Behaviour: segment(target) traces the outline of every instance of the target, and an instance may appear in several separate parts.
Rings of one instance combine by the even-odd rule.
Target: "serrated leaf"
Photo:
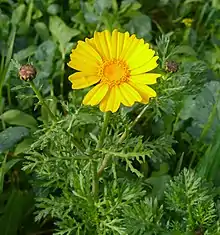
[[[63,20],[60,17],[56,16],[51,16],[49,22],[49,28],[53,36],[59,43],[64,49],[66,45],[71,39],[71,38],[76,36],[80,34],[80,31],[76,29],[73,29],[67,26]]]
[[[23,112],[19,110],[14,110],[12,109],[7,111],[0,116],[0,119],[9,124],[14,125],[22,126],[30,128],[36,128],[37,124],[37,121],[30,115]]]
[[[0,153],[1,153],[11,148],[17,143],[25,137],[29,135],[29,130],[27,128],[23,127],[10,127],[4,130],[5,131],[0,132]]]
[[[99,119],[97,116],[98,115],[88,113],[84,113],[82,112],[77,115],[77,120],[75,121],[75,125],[79,125],[92,124],[98,123]]]

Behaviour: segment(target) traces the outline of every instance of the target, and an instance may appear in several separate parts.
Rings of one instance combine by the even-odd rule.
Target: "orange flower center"
[[[122,83],[127,82],[130,76],[130,73],[127,64],[123,61],[115,59],[112,60],[104,61],[100,68],[99,73],[99,75],[101,82],[108,84],[111,88],[112,87],[116,85],[120,85]]]

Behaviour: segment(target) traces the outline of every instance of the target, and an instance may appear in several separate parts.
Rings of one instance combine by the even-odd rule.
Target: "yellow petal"
[[[141,95],[142,99],[140,102],[145,103],[145,104],[148,103],[150,98],[152,97],[156,97],[156,93],[153,89],[146,85],[135,83],[134,83],[130,81],[129,84]]]
[[[126,106],[132,106],[136,101],[140,102],[142,99],[139,93],[131,86],[127,83],[122,83],[124,84],[119,85],[120,94],[121,98],[121,102]]]
[[[153,57],[155,53],[155,51],[151,49],[149,49],[149,45],[147,44],[143,44],[145,45],[139,45],[138,44],[137,49],[133,50],[133,54],[131,51],[129,59],[128,57],[127,60],[127,62],[130,69],[130,70],[134,70],[135,69],[143,66],[147,64]]]
[[[105,96],[108,91],[109,87],[107,84],[101,83],[97,85],[89,91],[86,95],[83,100],[83,104],[86,105],[97,105]]]
[[[102,56],[102,58],[106,60],[111,58],[111,36],[109,31],[106,30],[102,32],[95,32],[94,35],[94,39],[93,43],[95,43],[96,47],[96,48]]]
[[[100,62],[102,62],[102,58],[100,54],[88,43],[87,42],[79,41],[76,49],[71,52],[75,52],[77,55],[77,53],[82,54],[87,57],[88,57],[93,60]]]
[[[68,64],[68,66],[79,71],[83,71],[83,72],[91,74],[95,74],[97,70],[100,63],[102,63],[102,59],[98,52],[88,43],[81,41],[79,41],[77,46],[76,49],[73,49],[71,54],[70,57],[70,61]]]
[[[159,57],[158,56],[154,56],[149,62],[138,68],[131,70],[131,75],[136,75],[144,73],[152,70],[158,66],[157,62],[155,61],[157,61]]]
[[[123,50],[123,48],[125,48],[129,37],[129,33],[128,32],[124,33],[121,33],[119,32],[115,29],[114,31],[113,29],[111,41],[112,45],[112,59],[117,59],[121,58],[121,54]]]
[[[137,61],[138,58],[136,57],[139,55],[140,51],[142,51],[144,47],[144,40],[142,39],[137,39],[135,36],[129,46],[125,52],[123,59],[127,61],[129,61],[127,60],[134,57],[131,55],[138,55],[136,56],[135,56]]]
[[[71,61],[68,64],[68,66],[74,69],[82,72],[86,74],[90,74],[93,75],[97,74],[98,69],[98,65],[93,66],[95,65],[91,63],[88,62],[90,61],[81,61],[84,60],[79,57],[71,57]]]
[[[131,76],[130,80],[135,83],[148,84],[148,85],[157,83],[157,78],[158,78],[162,75],[160,74],[150,73],[147,73],[143,74],[135,75]]]
[[[98,76],[88,75],[87,75],[82,72],[77,72],[73,74],[68,77],[68,78],[71,82],[72,84],[72,88],[75,89],[80,89],[88,87],[98,82],[99,82],[100,78]]]
[[[124,59],[127,53],[133,44],[135,44],[136,40],[136,36],[134,34],[129,37],[125,39],[124,40],[123,50],[121,51],[120,55],[120,59]]]
[[[118,86],[113,86],[115,87],[112,87],[101,102],[100,105],[100,109],[103,113],[104,112],[110,111],[114,113],[115,112],[119,109],[120,104],[121,100],[120,96],[120,92],[118,88]]]

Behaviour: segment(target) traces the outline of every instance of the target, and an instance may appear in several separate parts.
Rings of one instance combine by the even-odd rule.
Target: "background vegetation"
[[[220,0],[148,0],[69,0],[65,1],[51,0],[0,0],[0,165],[0,235],[62,234],[84,234],[179,235],[203,234],[210,235],[220,235],[220,189],[220,7]],[[77,41],[93,35],[94,31],[100,31],[106,28],[110,30],[116,28],[123,32],[128,31],[149,42],[157,52],[160,58],[159,72],[164,75],[154,87],[158,96],[147,105],[137,104],[130,108],[123,108],[111,117],[111,123],[103,146],[100,150],[97,159],[86,158],[76,147],[76,142],[81,143],[90,155],[97,142],[103,118],[98,108],[81,106],[82,99],[87,90],[72,91],[70,83],[67,78],[72,71],[66,66],[71,49],[75,46]],[[20,66],[27,63],[33,64],[37,70],[37,77],[33,82],[58,120],[54,123],[47,111],[38,101],[29,83],[20,80],[18,74]],[[100,187],[98,198],[94,199],[91,193],[91,161],[101,164],[105,155],[110,157],[109,165],[100,176]]]

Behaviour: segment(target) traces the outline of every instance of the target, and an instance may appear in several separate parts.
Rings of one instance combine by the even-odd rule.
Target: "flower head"
[[[79,41],[76,49],[73,49],[70,58],[69,67],[79,71],[69,76],[73,89],[81,89],[96,84],[87,94],[84,98],[83,104],[88,105],[99,105],[101,111],[104,112],[110,111],[115,113],[119,108],[120,104],[127,106],[132,106],[135,102],[148,103],[150,98],[156,96],[156,92],[151,88],[148,85],[156,83],[156,80],[161,74],[147,73],[157,67],[157,62],[158,56],[154,56],[155,51],[149,48],[149,44],[145,43],[143,39],[137,39],[135,35],[130,36],[128,32],[124,33],[121,33],[116,30],[111,33],[106,30],[102,32],[95,32],[94,38],[83,41]]]

